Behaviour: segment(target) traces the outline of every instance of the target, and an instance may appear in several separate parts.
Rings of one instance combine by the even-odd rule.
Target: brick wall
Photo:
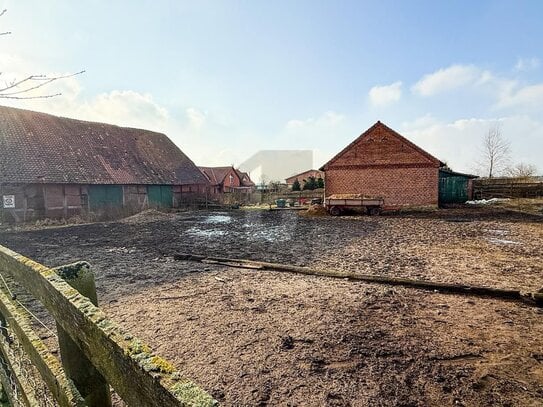
[[[385,206],[428,205],[438,205],[438,168],[362,168],[360,169],[348,169],[330,170],[326,172],[327,181],[325,187],[326,196],[334,194],[361,194],[382,197],[385,201]]]
[[[231,168],[226,175],[223,181],[223,192],[232,192],[234,188],[242,186],[241,185],[241,181],[238,175],[235,170]]]
[[[356,140],[337,156],[325,165],[325,195],[342,194],[361,194],[382,197],[385,201],[385,206],[409,206],[438,205],[438,198],[439,174],[438,176],[439,161],[381,123],[377,123]]]

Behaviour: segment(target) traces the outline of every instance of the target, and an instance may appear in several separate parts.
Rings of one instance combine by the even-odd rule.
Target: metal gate
[[[468,199],[468,185],[469,179],[465,177],[450,176],[448,177],[440,177],[439,182],[439,200],[440,204],[455,203],[465,203]]]

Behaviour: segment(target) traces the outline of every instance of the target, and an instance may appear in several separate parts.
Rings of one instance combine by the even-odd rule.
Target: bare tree
[[[511,177],[521,178],[525,178],[535,176],[537,173],[537,167],[533,164],[528,164],[521,162],[514,166],[506,169],[507,175]]]
[[[53,82],[85,73],[85,70],[71,74],[54,76],[42,75],[29,75],[20,80],[14,79],[7,81],[0,85],[0,99],[40,99],[49,98],[61,95],[60,93],[31,94],[32,91],[39,89]],[[8,31],[0,32],[0,36],[12,34]],[[7,12],[6,8],[0,12],[0,18]]]
[[[482,156],[479,165],[487,176],[491,178],[505,170],[510,160],[510,142],[503,138],[500,126],[497,124],[489,129],[487,134],[484,136],[482,146]]]

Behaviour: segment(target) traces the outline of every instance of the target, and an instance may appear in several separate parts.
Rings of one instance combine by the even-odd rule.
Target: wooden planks
[[[58,359],[51,354],[49,350],[36,333],[31,328],[26,317],[22,314],[19,306],[2,290],[0,290],[0,312],[9,323],[10,328],[12,329],[28,357],[39,372],[42,378],[54,397],[59,403],[61,407],[86,406],[83,399],[72,383],[67,377]]]
[[[64,330],[68,333],[83,352],[125,402],[132,406],[213,406],[217,404],[215,400],[191,381],[182,378],[172,365],[152,352],[149,347],[123,330],[111,320],[87,298],[66,283],[51,269],[39,264],[0,245],[0,271],[7,273],[19,282],[42,303]]]

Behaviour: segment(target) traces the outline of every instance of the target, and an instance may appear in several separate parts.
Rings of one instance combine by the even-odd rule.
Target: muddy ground
[[[225,213],[189,212],[173,214],[147,213],[117,222],[31,230],[0,230],[0,243],[52,267],[82,259],[91,262],[95,270],[101,305],[113,319],[143,338],[226,406],[282,405],[287,406],[426,406],[430,405],[481,406],[543,406],[543,311],[527,304],[324,278],[263,271],[251,271],[173,260],[175,253],[192,253],[269,261],[325,268],[535,291],[543,287],[543,218],[493,208],[459,208],[428,212],[376,217],[303,217],[299,213],[242,210]]]

